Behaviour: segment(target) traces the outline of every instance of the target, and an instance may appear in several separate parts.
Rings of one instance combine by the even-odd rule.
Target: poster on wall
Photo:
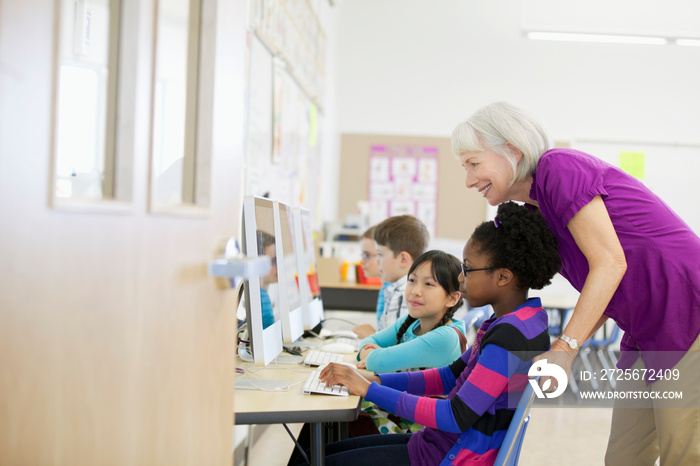
[[[369,167],[369,225],[374,225],[391,216],[400,215],[414,215],[424,222],[432,237],[436,236],[437,207],[438,149],[433,146],[401,145],[375,145],[370,148]]]
[[[246,195],[264,196],[290,204],[308,207],[316,216],[318,211],[320,184],[319,170],[320,147],[318,143],[319,128],[322,124],[322,116],[287,71],[283,62],[273,56],[254,35],[251,40],[250,61],[250,75],[248,89],[248,112],[244,169]]]

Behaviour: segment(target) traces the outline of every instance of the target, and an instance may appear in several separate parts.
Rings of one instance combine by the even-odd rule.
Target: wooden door
[[[221,290],[205,270],[221,240],[238,233],[241,202],[238,171],[242,149],[245,30],[245,1],[213,1],[217,11],[206,16],[216,30],[216,46],[205,53],[215,54],[212,130],[206,142],[211,151],[211,185],[209,206],[204,215],[154,215],[149,206],[149,179],[153,2],[121,0],[127,14],[138,20],[127,38],[135,52],[126,85],[135,93],[130,114],[120,120],[122,140],[130,145],[133,180],[127,209],[57,209],[51,206],[55,38],[57,2],[42,0],[0,0],[0,465],[215,465],[232,464],[235,296],[231,290]]]

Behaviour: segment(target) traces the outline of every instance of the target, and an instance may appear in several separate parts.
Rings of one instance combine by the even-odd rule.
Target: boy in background
[[[268,289],[271,283],[278,283],[278,274],[276,256],[276,251],[275,236],[261,230],[256,231],[258,255],[268,255],[271,259],[271,268],[268,274],[260,278],[260,293],[261,307],[263,319],[263,330],[275,323],[274,308]]]
[[[407,305],[404,301],[404,297],[408,272],[415,258],[421,255],[427,249],[429,241],[429,233],[424,223],[410,214],[391,217],[376,225],[373,236],[376,246],[381,279],[387,286],[383,289],[384,307],[378,322],[378,330],[382,330],[391,325],[399,318],[408,314]]]
[[[367,229],[362,235],[360,239],[361,255],[360,265],[364,271],[364,276],[368,278],[381,276],[377,256],[377,252],[374,237],[376,225]],[[361,324],[354,327],[353,332],[357,334],[359,339],[363,339],[376,332],[375,327],[369,324]],[[376,308],[377,325],[384,310],[384,290],[391,284],[384,282],[378,294],[378,298]]]
[[[379,265],[377,259],[377,253],[374,238],[375,225],[367,229],[362,235],[360,239],[361,255],[360,264],[364,272],[364,276],[368,278],[375,277],[380,277]]]

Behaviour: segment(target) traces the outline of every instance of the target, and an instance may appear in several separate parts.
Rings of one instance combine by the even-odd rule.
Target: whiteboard
[[[306,95],[290,73],[283,61],[276,57],[256,35],[252,34],[248,53],[249,67],[247,108],[246,146],[244,167],[245,195],[264,196],[296,206],[308,207],[315,219],[319,210],[321,183],[320,176],[320,146],[317,140],[323,121],[311,99]]]
[[[660,197],[691,227],[696,234],[700,234],[700,209],[696,206],[700,196],[700,146],[675,144],[595,141],[579,140],[572,143],[571,148],[585,152],[616,166],[620,167],[620,153],[639,153],[644,154],[644,175],[640,180],[656,194]]]
[[[249,51],[249,63],[247,115],[245,162],[245,192],[249,195],[263,195],[268,188],[265,179],[272,156],[273,140],[272,124],[273,120],[273,56],[255,35],[251,35],[251,39]]]

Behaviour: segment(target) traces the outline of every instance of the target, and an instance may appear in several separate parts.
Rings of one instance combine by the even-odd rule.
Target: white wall
[[[432,135],[449,135],[454,126],[479,107],[495,100],[507,100],[535,111],[546,121],[556,139],[582,138],[692,142],[700,142],[700,94],[698,86],[700,70],[700,47],[625,45],[535,41],[526,39],[521,31],[522,0],[465,1],[461,0],[347,0],[340,5],[336,110],[338,132]],[[682,15],[700,17],[700,6],[695,2],[695,11],[682,11]],[[615,2],[607,2],[608,8],[614,8]]]
[[[326,70],[327,76],[325,97],[323,107],[323,115],[320,126],[319,141],[322,155],[320,164],[321,176],[319,181],[321,194],[320,211],[316,217],[320,223],[337,220],[338,194],[339,159],[340,141],[338,135],[336,112],[337,112],[337,74],[339,58],[338,50],[338,39],[340,8],[327,6],[329,2],[324,2],[318,9],[321,23],[325,29],[327,38],[326,59]]]
[[[453,128],[481,106],[496,100],[506,100],[533,110],[545,120],[555,140],[590,139],[700,144],[700,47],[655,46],[533,41],[525,38],[522,31],[524,19],[523,5],[537,1],[512,0],[465,1],[461,0],[345,0],[339,7],[337,58],[335,112],[337,133],[359,133],[449,136]],[[680,11],[663,12],[664,3],[656,2],[658,17],[677,15],[700,18],[700,4],[686,1]],[[617,2],[602,2],[607,8],[597,16],[621,17]],[[629,2],[618,2],[622,8],[629,8]]]

